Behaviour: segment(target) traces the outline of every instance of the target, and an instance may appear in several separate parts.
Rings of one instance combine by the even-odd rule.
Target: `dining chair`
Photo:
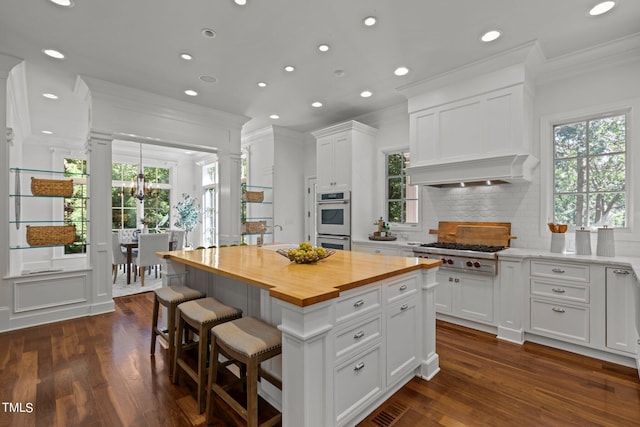
[[[183,250],[184,245],[185,231],[183,230],[171,230],[170,229],[171,233],[170,241],[174,242],[173,250]]]
[[[134,234],[136,230],[137,229],[119,229],[118,232],[119,242],[121,243],[125,243],[132,242],[134,239]]]
[[[126,253],[123,252],[121,247],[118,233],[113,232],[112,235],[112,261],[113,283],[117,282],[116,281],[118,268],[121,266],[126,266],[127,262],[127,258]]]
[[[138,242],[138,254],[135,261],[136,266],[140,269],[139,273],[141,278],[141,285],[144,286],[145,274],[146,268],[158,265],[160,260],[156,254],[158,252],[163,252],[168,251],[169,239],[169,235],[166,233],[162,233],[158,234],[140,234]]]

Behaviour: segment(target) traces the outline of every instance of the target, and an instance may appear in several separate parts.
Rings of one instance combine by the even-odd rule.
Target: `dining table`
[[[126,249],[126,255],[127,261],[126,268],[127,280],[127,284],[131,284],[131,273],[133,258],[133,250],[138,248],[138,241],[128,241],[122,242],[120,244],[121,247]],[[177,243],[176,241],[169,241],[169,251],[173,250]]]

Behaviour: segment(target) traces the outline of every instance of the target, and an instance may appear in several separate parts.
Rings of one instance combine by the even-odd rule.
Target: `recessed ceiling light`
[[[184,151],[184,154],[188,155],[193,154],[193,151]]]
[[[215,38],[217,34],[216,33],[213,29],[207,28],[205,28],[201,30],[201,34],[206,38]]]
[[[185,53],[181,53],[180,56],[183,60],[189,61],[193,59],[193,56],[191,54]]]
[[[247,4],[246,0],[234,0],[234,2],[238,5],[243,6]]]
[[[280,118],[279,115],[275,114],[273,114],[269,116],[270,118],[275,120]]]
[[[616,1],[605,1],[597,4],[589,10],[589,15],[594,16],[602,15],[603,14],[609,11],[616,5]]]
[[[408,68],[404,66],[399,66],[401,67],[396,68],[394,72],[395,75],[398,76],[403,76],[408,74],[409,73],[409,69]]]
[[[184,93],[189,96],[197,96],[198,94],[198,92],[194,90],[190,89],[186,90],[185,89]]]
[[[72,7],[74,6],[74,2],[71,0],[51,0],[49,1],[59,6],[68,7]]]
[[[49,135],[53,134],[53,132],[48,130],[42,130],[41,133],[44,134]]]
[[[49,99],[58,99],[59,97],[57,95],[50,93],[43,93],[42,96]]]
[[[217,82],[217,78],[213,76],[209,75],[201,75],[200,77],[199,75],[199,80],[200,80],[207,83],[215,83]]]
[[[316,101],[311,104],[312,107],[319,108],[323,106],[322,102]]]
[[[360,96],[364,98],[367,98],[372,96],[372,92],[368,90],[367,90],[360,92]]]
[[[496,40],[501,37],[502,34],[500,30],[491,30],[486,32],[481,36],[481,40],[484,42],[491,42]]]
[[[288,65],[284,67],[284,70],[288,72],[293,72],[295,69],[295,67],[291,65]]]
[[[267,83],[265,82],[258,82],[257,85],[262,88],[266,87],[267,85]]]
[[[59,51],[52,49],[43,49],[42,52],[48,56],[57,59],[61,59],[65,58],[65,55]]]
[[[365,18],[364,17],[363,24],[366,26],[372,26],[376,24],[377,22],[377,18],[373,16],[369,16]]]
[[[326,44],[322,44],[318,45],[318,50],[322,52],[326,52],[330,50],[330,46]]]

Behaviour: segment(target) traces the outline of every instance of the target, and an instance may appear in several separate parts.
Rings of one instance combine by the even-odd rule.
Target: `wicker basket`
[[[262,191],[243,191],[242,198],[243,201],[252,202],[262,202],[264,199],[264,192]]]
[[[34,196],[56,196],[71,197],[73,194],[73,180],[58,180],[42,179],[31,177],[31,191]]]
[[[76,229],[75,225],[69,225],[65,226],[26,226],[27,243],[32,246],[40,246],[63,245],[70,244],[74,242],[76,238]]]
[[[263,227],[266,226],[266,221],[248,221],[250,222],[246,222],[242,223],[242,233],[249,234],[255,234],[260,233],[263,231]]]

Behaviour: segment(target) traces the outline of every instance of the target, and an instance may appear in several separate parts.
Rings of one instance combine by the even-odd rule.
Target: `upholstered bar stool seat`
[[[174,364],[175,348],[176,311],[178,305],[184,302],[201,298],[205,296],[202,292],[182,285],[164,287],[154,290],[154,299],[152,321],[151,348],[150,351],[151,355],[155,354],[156,339],[158,335],[162,336],[167,342],[168,346],[169,362],[169,374],[171,377]],[[167,327],[167,331],[163,331],[158,326],[159,305],[166,307],[168,312]]]
[[[174,359],[173,384],[178,383],[180,371],[183,371],[197,383],[197,398],[200,414],[205,410],[205,388],[206,384],[208,355],[210,339],[210,330],[215,326],[242,317],[242,310],[226,305],[211,297],[181,303],[178,306],[177,323],[176,352]],[[197,359],[197,368],[193,369],[184,356],[186,350],[194,345],[198,346]],[[192,344],[184,342],[184,334],[186,325],[199,336],[198,342]]]
[[[258,427],[258,379],[262,377],[281,390],[283,385],[280,380],[274,377],[260,367],[261,363],[281,353],[282,339],[280,331],[274,326],[263,321],[250,317],[246,317],[216,326],[211,331],[211,349],[208,384],[209,394],[207,401],[207,423],[211,420],[213,392],[217,395],[245,420],[250,427]],[[228,386],[222,387],[216,383],[219,366],[218,358],[220,353],[246,366],[246,376],[240,379],[246,381],[247,403],[246,409],[227,392]],[[263,423],[261,427],[271,426],[281,421],[282,415],[279,413]]]

